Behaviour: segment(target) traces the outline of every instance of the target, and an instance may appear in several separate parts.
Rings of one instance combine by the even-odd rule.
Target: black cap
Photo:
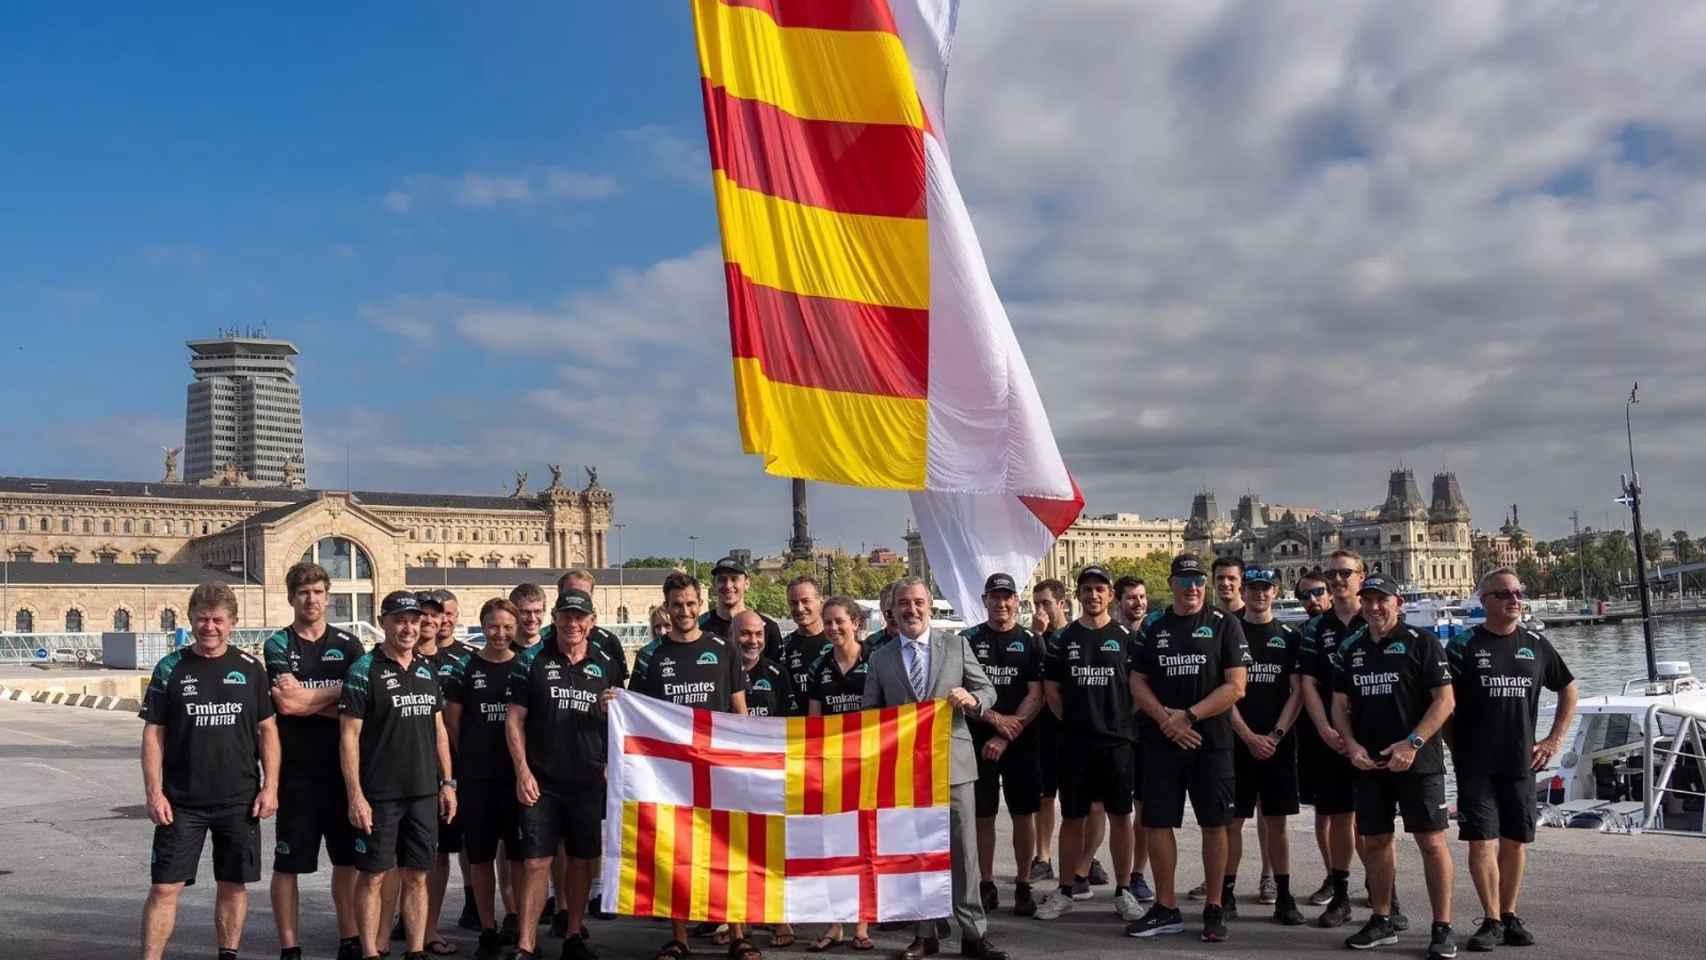
[[[429,608],[442,613],[445,608],[435,591],[428,590],[418,592],[414,594],[419,609],[424,610]]]
[[[986,580],[983,593],[987,594],[992,592],[1003,591],[1010,593],[1017,593],[1017,587],[1013,577],[1005,573],[996,573],[989,576]]]
[[[1366,576],[1359,591],[1359,595],[1363,593],[1374,592],[1390,596],[1399,596],[1399,589],[1397,584],[1388,577],[1378,574]]]
[[[1208,571],[1197,556],[1191,553],[1181,553],[1172,560],[1169,577],[1188,576],[1208,576]]]
[[[729,573],[745,575],[747,572],[743,565],[731,556],[725,556],[717,561],[712,568],[712,576],[722,573]]]
[[[552,612],[571,611],[589,614],[595,613],[592,598],[584,591],[576,589],[569,589],[559,593]]]
[[[1076,584],[1081,587],[1087,580],[1098,579],[1111,586],[1113,581],[1105,569],[1097,565],[1091,565],[1086,567],[1077,575]]]
[[[380,612],[381,617],[402,613],[421,613],[421,606],[417,594],[411,591],[395,591],[385,596],[382,602]]]
[[[1243,580],[1245,584],[1257,583],[1272,586],[1278,582],[1276,571],[1269,569],[1252,567],[1244,571]]]

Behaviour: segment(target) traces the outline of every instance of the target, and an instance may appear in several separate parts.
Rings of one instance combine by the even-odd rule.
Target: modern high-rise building
[[[232,469],[257,482],[280,486],[300,487],[306,483],[300,391],[293,359],[299,351],[287,341],[231,333],[215,339],[188,341],[195,380],[188,386],[185,428],[185,481],[194,482],[214,477]]]

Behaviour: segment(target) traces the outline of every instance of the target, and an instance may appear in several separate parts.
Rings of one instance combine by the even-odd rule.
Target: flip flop
[[[852,948],[856,951],[869,951],[874,949],[874,943],[870,938],[866,937],[854,936],[851,941]]]
[[[773,930],[771,937],[771,944],[773,948],[785,948],[791,946],[796,942],[796,938],[794,934],[790,932],[778,932]]]
[[[686,943],[676,940],[671,940],[658,950],[655,956],[655,960],[682,960],[692,954]]]
[[[436,939],[425,944],[426,952],[438,956],[451,956],[459,953],[459,947],[441,939]]]
[[[730,943],[728,953],[729,960],[762,960],[763,954],[757,947],[744,937],[737,937]]]
[[[808,952],[817,953],[824,953],[842,946],[845,942],[843,938],[832,937],[825,935],[814,940],[807,948]]]

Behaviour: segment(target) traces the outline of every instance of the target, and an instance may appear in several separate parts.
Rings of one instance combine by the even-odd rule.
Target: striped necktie
[[[922,701],[926,699],[927,687],[927,679],[925,672],[924,652],[921,648],[922,644],[908,640],[907,644],[911,657],[908,672],[909,680],[917,700]]]

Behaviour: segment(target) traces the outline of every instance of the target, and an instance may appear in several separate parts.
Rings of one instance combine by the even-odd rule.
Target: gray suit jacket
[[[929,698],[946,698],[952,689],[960,686],[977,699],[983,711],[992,707],[996,698],[994,689],[967,640],[956,633],[933,629],[931,639]],[[901,705],[916,701],[906,670],[901,648],[904,637],[885,644],[871,655],[863,702],[865,708]],[[952,713],[950,767],[950,786],[974,782],[978,775],[976,754],[964,714],[955,708]]]

